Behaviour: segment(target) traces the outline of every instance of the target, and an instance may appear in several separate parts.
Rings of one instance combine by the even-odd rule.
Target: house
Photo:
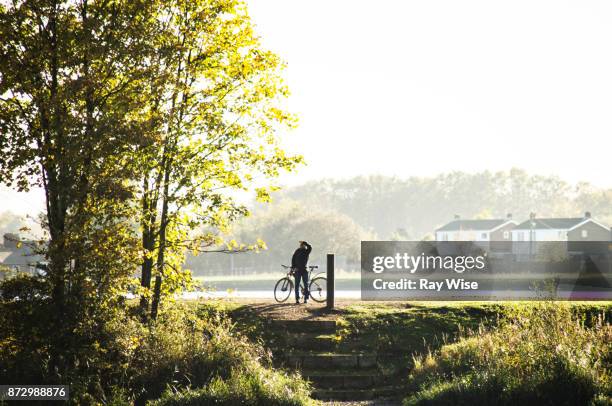
[[[42,257],[36,254],[34,249],[35,243],[31,241],[24,240],[15,234],[8,233],[3,236],[2,244],[0,244],[0,266],[2,266],[16,271],[33,273],[36,268],[36,264],[42,261]]]
[[[517,224],[516,222],[512,220],[512,215],[508,214],[506,218],[502,219],[462,219],[456,215],[454,220],[439,228],[435,231],[436,241],[442,242],[451,241],[471,241],[480,247],[488,251],[505,252],[510,252],[512,245],[512,231]]]
[[[537,218],[534,212],[531,214],[529,219],[518,225],[512,231],[514,241],[610,241],[611,232],[609,227],[593,219],[590,212],[586,212],[583,217],[569,218]]]
[[[513,253],[517,255],[534,254],[537,250],[538,243],[554,243],[568,253],[583,253],[595,247],[607,247],[611,239],[611,231],[609,227],[593,219],[590,212],[585,212],[584,217],[566,218],[537,218],[533,212],[529,219],[518,225],[512,231],[512,238],[514,242]],[[604,244],[593,244],[598,242]]]

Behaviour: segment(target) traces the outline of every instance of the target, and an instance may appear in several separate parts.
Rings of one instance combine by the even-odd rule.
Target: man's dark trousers
[[[299,301],[300,283],[300,279],[304,285],[305,295],[305,300],[308,300],[309,296],[308,283],[308,273],[306,269],[297,269],[294,274],[295,282],[295,294],[296,302]]]

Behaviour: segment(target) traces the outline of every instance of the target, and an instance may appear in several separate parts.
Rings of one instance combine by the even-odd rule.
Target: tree
[[[139,265],[143,271],[144,306],[154,318],[163,293],[172,292],[190,279],[180,266],[186,248],[199,252],[220,241],[213,233],[199,235],[191,231],[203,225],[221,228],[248,211],[234,200],[225,191],[255,190],[259,200],[266,201],[270,188],[263,181],[299,164],[302,157],[287,156],[279,147],[274,132],[283,125],[291,126],[295,120],[276,105],[287,93],[278,73],[283,65],[277,56],[261,48],[242,2],[235,0],[17,0],[0,4],[0,183],[23,190],[41,186],[46,196],[45,228],[48,234],[37,247],[50,261],[45,278],[29,276],[9,281],[13,287],[2,292],[3,320],[10,321],[0,333],[12,360],[33,360],[22,365],[14,362],[4,376],[27,377],[49,383],[71,382],[71,391],[103,400],[102,379],[116,379],[102,373],[114,361],[113,330],[119,320],[130,321],[125,296]],[[15,338],[24,343],[16,354],[10,344]],[[30,315],[33,323],[14,323]],[[148,303],[152,289],[153,304]]]
[[[78,351],[92,343],[110,309],[117,304],[135,262],[135,247],[130,223],[132,190],[130,183],[134,170],[127,156],[142,140],[142,132],[135,129],[140,123],[132,113],[140,107],[142,79],[149,68],[147,64],[148,45],[146,33],[155,22],[150,2],[133,0],[107,2],[88,0],[24,0],[0,4],[0,182],[24,191],[32,187],[43,187],[46,199],[45,226],[48,232],[48,242],[39,246],[49,260],[46,282],[51,309],[46,332],[49,336],[51,352],[49,371],[60,374],[71,369],[80,361]]]
[[[137,155],[143,171],[139,193],[143,254],[141,269],[141,306],[144,315],[150,314],[155,319],[162,292],[169,293],[188,283],[190,275],[181,269],[185,248],[197,253],[219,242],[218,236],[210,233],[198,234],[194,232],[204,226],[223,230],[233,220],[248,213],[247,208],[235,202],[227,190],[248,190],[257,178],[260,184],[255,190],[259,200],[269,200],[269,188],[261,186],[261,179],[278,176],[280,170],[291,170],[303,160],[300,156],[287,156],[278,145],[275,132],[279,126],[292,126],[295,119],[277,106],[279,100],[288,94],[278,74],[283,65],[277,56],[261,48],[243,2],[234,0],[171,0],[163,3],[158,16],[161,23],[152,40],[156,50],[145,92],[148,101],[140,116],[151,126],[145,127],[153,142],[140,148]]]

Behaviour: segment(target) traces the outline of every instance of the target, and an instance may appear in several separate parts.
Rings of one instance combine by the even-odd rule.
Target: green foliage
[[[21,272],[11,267],[3,265],[0,265],[0,282],[4,279],[10,279],[15,277],[19,275]]]
[[[48,325],[45,321],[48,316],[48,300],[44,300],[48,292],[48,286],[38,279],[26,274],[19,274],[13,277],[0,282],[0,381],[6,384],[24,382],[39,382],[46,373],[45,365],[48,360],[48,343],[45,337],[49,334]]]
[[[21,372],[18,357],[9,351],[3,353],[11,365],[1,372],[9,379],[30,374],[36,382],[71,382],[84,404],[106,396],[105,390],[118,384],[109,356],[124,353],[127,347],[114,347],[118,321],[137,329],[132,319],[125,319],[125,296],[138,265],[143,269],[140,291],[146,310],[153,295],[152,313],[155,317],[162,296],[189,286],[190,273],[181,267],[185,249],[199,250],[215,241],[212,235],[196,235],[191,231],[203,225],[223,228],[247,211],[230,197],[226,189],[252,190],[260,200],[267,200],[270,188],[260,182],[296,167],[303,159],[283,153],[275,135],[277,130],[292,126],[295,119],[280,108],[279,101],[288,94],[279,73],[283,65],[277,56],[261,47],[242,0],[102,1],[11,1],[0,8],[0,182],[21,190],[40,187],[45,191],[46,207],[43,223],[46,234],[35,249],[50,262],[44,278],[8,281],[2,303],[17,326],[4,327],[0,335],[5,349],[32,336],[31,344],[15,352],[26,359],[28,350],[37,358]],[[166,383],[166,363],[154,371],[138,368],[157,376],[156,383]],[[142,345],[160,346],[168,332],[163,329]],[[158,276],[156,285],[152,290],[151,278]],[[128,376],[147,378],[134,372]],[[38,320],[38,325],[23,320]]]
[[[133,112],[140,120],[145,138],[133,157],[140,167],[137,195],[141,209],[138,218],[142,235],[142,308],[148,308],[152,277],[161,276],[164,282],[154,288],[154,303],[189,284],[191,275],[181,269],[185,251],[201,252],[223,241],[214,233],[198,232],[204,229],[226,230],[229,224],[249,212],[245,206],[236,202],[229,191],[252,191],[258,200],[266,202],[273,187],[261,183],[262,179],[274,178],[285,170],[292,170],[303,161],[300,156],[290,156],[281,149],[276,134],[278,130],[293,127],[295,119],[280,108],[280,101],[289,94],[279,73],[283,66],[279,57],[261,46],[243,2],[236,0],[172,0],[156,3],[157,18],[162,22],[148,33],[152,47],[151,70],[142,82],[142,108]]]
[[[132,217],[130,180],[135,169],[127,155],[140,140],[131,111],[139,105],[140,79],[148,67],[142,62],[147,52],[146,33],[155,20],[147,1],[44,1],[5,2],[0,10],[0,174],[0,181],[21,191],[40,186],[45,192],[46,212],[42,220],[46,235],[34,250],[48,259],[47,276],[38,282],[45,285],[47,313],[38,326],[22,321],[23,327],[32,327],[31,335],[41,339],[39,351],[49,356],[39,367],[48,369],[40,374],[50,382],[56,382],[80,371],[85,381],[95,371],[90,362],[93,347],[105,325],[120,308],[122,297],[133,271],[136,255],[135,235],[128,219]]]
[[[517,306],[495,330],[481,330],[478,334],[468,335],[456,343],[443,346],[439,351],[416,357],[409,381],[414,394],[405,400],[405,405],[485,405],[493,403],[501,405],[566,405],[587,404],[596,400],[601,403],[612,396],[612,378],[610,374],[612,357],[612,328],[603,315],[590,320],[591,327],[586,327],[584,322],[573,313],[570,306],[557,303],[546,303],[530,306]]]
[[[284,348],[284,344],[288,338],[285,331],[279,331],[273,328],[269,319],[260,314],[250,306],[246,305],[241,305],[235,302],[221,300],[217,301],[208,300],[194,304],[196,313],[203,318],[214,318],[231,322],[237,332],[249,338],[252,342],[256,342],[266,348],[271,349],[279,347]]]
[[[195,312],[190,305],[167,305],[157,319],[148,326],[143,325],[137,316],[121,315],[106,323],[103,331],[99,331],[92,344],[83,341],[87,348],[79,352],[83,356],[75,369],[64,376],[61,382],[71,382],[71,404],[92,405],[102,403],[120,405],[156,399],[165,393],[189,391],[229,402],[239,399],[252,403],[260,400],[266,404],[291,404],[300,405],[309,403],[309,387],[300,377],[273,370],[268,353],[259,346],[253,344],[234,329],[230,323],[217,315]],[[50,356],[44,320],[47,303],[41,295],[27,301],[7,300],[7,292],[0,306],[0,381],[4,383],[40,383],[49,381],[49,374],[45,366]],[[1,291],[17,293],[23,289],[19,286],[37,283],[34,279],[23,277],[0,285]],[[164,400],[173,397],[166,393]]]
[[[172,388],[171,393],[176,391],[188,393],[189,398],[200,394],[204,400],[208,397],[226,401],[235,401],[240,399],[248,404],[258,400],[268,401],[272,404],[305,404],[309,397],[308,386],[299,378],[270,368],[270,356],[260,347],[253,345],[241,335],[235,332],[228,321],[212,316],[198,315],[188,306],[176,305],[165,309],[150,330],[138,326],[122,323],[115,325],[121,332],[124,366],[123,376],[129,377],[128,386],[134,394],[140,394],[141,398],[156,399],[168,388]],[[171,401],[175,396],[166,393],[161,404]]]

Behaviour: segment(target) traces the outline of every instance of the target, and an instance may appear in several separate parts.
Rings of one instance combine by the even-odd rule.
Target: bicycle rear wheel
[[[311,282],[309,286],[309,290],[310,298],[316,302],[321,303],[326,301],[327,295],[327,279],[324,277],[315,277]]]
[[[294,286],[293,282],[287,277],[278,280],[276,284],[274,290],[274,295],[275,299],[278,303],[282,303],[286,301],[290,296]]]

